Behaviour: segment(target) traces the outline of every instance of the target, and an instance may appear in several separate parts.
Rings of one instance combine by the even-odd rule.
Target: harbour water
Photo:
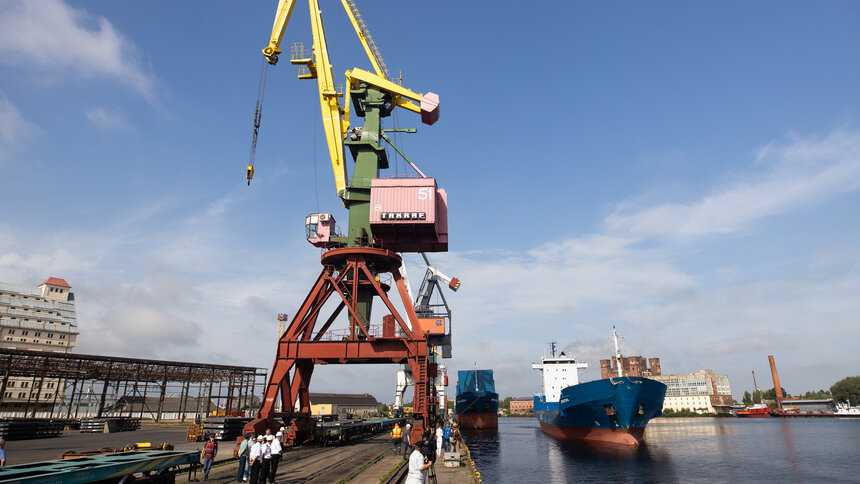
[[[485,483],[562,483],[585,482],[678,483],[698,482],[709,483],[756,482],[860,482],[860,419],[800,419],[662,418],[651,421],[646,428],[646,444],[637,448],[607,444],[576,445],[557,441],[541,432],[534,418],[500,418],[498,432],[468,432],[463,435]]]

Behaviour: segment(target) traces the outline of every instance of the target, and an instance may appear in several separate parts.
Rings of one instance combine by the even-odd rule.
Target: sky
[[[553,340],[591,366],[581,377],[599,378],[599,359],[610,357],[612,325],[623,335],[622,353],[661,358],[663,373],[680,374],[706,369],[729,375],[736,400],[753,387],[750,371],[769,389],[767,355],[774,355],[783,385],[791,394],[827,388],[860,367],[860,122],[859,4],[855,2],[547,2],[538,8],[518,2],[439,2],[361,2],[360,9],[392,73],[413,91],[439,93],[441,120],[427,127],[412,112],[399,112],[385,125],[419,129],[397,140],[408,156],[449,194],[450,251],[429,256],[441,270],[462,280],[460,291],[446,294],[453,311],[454,358],[447,361],[453,393],[457,369],[493,368],[501,396],[526,396],[540,389],[540,376],[532,367]],[[262,57],[274,16],[276,1],[224,2],[0,0],[0,281],[35,286],[49,276],[67,279],[75,292],[80,334],[75,352],[270,367],[274,359],[278,313],[294,314],[320,271],[319,251],[304,240],[304,216],[330,211],[344,228],[348,217],[337,198],[320,119],[315,81],[298,80],[293,66],[284,61],[268,70],[254,181],[248,187],[245,177]],[[379,401],[392,402],[395,365],[317,367],[310,390],[373,394]],[[345,69],[371,68],[338,1],[321,1],[336,83],[342,83]],[[300,41],[311,47],[307,6],[299,1],[281,46]],[[413,282],[424,272],[420,257],[405,258]],[[401,158],[383,176],[411,174]]]

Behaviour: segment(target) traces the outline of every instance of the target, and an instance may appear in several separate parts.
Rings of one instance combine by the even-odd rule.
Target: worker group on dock
[[[273,436],[267,428],[265,435],[258,435],[255,440],[252,433],[245,433],[245,437],[238,450],[239,463],[237,475],[237,482],[250,482],[250,484],[257,484],[274,483],[284,444],[284,427]],[[206,481],[207,475],[203,475]]]

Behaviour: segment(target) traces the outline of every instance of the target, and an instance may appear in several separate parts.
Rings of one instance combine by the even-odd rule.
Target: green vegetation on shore
[[[829,389],[835,402],[843,402],[850,401],[852,405],[856,405],[860,404],[860,376],[852,376],[850,377],[846,377],[836,383]]]

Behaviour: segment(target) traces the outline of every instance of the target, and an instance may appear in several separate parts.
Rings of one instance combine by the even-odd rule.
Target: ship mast
[[[618,341],[618,337],[615,326],[613,326],[613,337],[612,337],[614,344],[615,348],[615,352],[617,367],[618,376],[619,378],[623,377],[622,360],[622,356],[619,348]]]
[[[553,341],[549,343],[551,351],[551,357],[553,357],[554,358],[556,354],[556,343],[557,342]]]

